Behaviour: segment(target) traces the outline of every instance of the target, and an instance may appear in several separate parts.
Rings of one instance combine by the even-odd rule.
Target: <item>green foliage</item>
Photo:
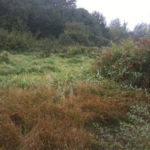
[[[132,105],[131,108],[130,112],[128,114],[128,120],[129,118],[130,122],[120,122],[120,126],[116,127],[117,126],[102,127],[104,126],[96,126],[100,141],[99,144],[100,148],[112,150],[117,149],[122,150],[120,149],[133,150],[139,150],[144,149],[142,150],[147,150],[150,148],[150,144],[149,143],[150,137],[148,133],[150,130],[150,122],[149,117],[150,113],[149,109],[149,105],[141,105],[135,104],[137,105]]]
[[[133,32],[133,37],[135,38],[139,38],[147,36],[150,34],[150,25],[148,24],[143,23],[136,25]]]
[[[9,63],[10,59],[9,57],[9,53],[6,51],[4,51],[0,53],[0,63]]]
[[[76,43],[75,42],[68,34],[64,33],[60,35],[59,38],[59,43],[62,45],[75,45]]]
[[[50,56],[50,53],[54,52],[55,52],[55,50],[59,45],[59,44],[58,40],[54,37],[53,36],[51,37],[43,38],[36,40],[36,49],[40,51],[38,52],[41,52],[45,54],[45,53],[49,53],[47,56]]]
[[[74,42],[81,44],[85,44],[87,45],[89,41],[89,35],[87,27],[82,23],[78,22],[74,22],[70,23],[66,24],[66,26],[64,32],[65,36],[70,37],[71,40],[72,38],[72,41],[76,41]]]
[[[70,57],[75,57],[76,55],[80,55],[87,56],[91,58],[96,58],[97,55],[101,52],[101,48],[95,47],[89,47],[77,45],[76,46],[72,46],[62,47],[62,50],[59,51],[63,52],[59,54],[60,56],[66,58],[64,57],[72,58]]]
[[[16,51],[20,52],[32,50],[34,48],[35,44],[35,40],[32,35],[28,32],[23,32],[23,33],[15,31],[11,32],[6,31],[8,30],[0,29],[0,51],[5,50],[12,51]]]
[[[150,69],[149,71],[150,65],[150,41],[148,40],[141,39],[135,42],[129,39],[130,40],[124,41],[119,45],[113,45],[112,47],[107,49],[103,51],[102,55],[98,57],[96,61],[95,68],[97,71],[97,73],[99,73],[105,77],[107,77],[113,79],[118,82],[122,83],[122,82],[127,84],[130,85],[143,88],[149,88],[150,86]]]
[[[127,30],[127,25],[125,22],[123,25],[121,24],[119,19],[116,19],[112,21],[109,28],[111,30],[109,30],[111,38],[114,42],[118,42],[123,39],[125,39],[129,37],[128,28]]]
[[[93,41],[95,45],[99,46],[100,47],[108,45],[110,42],[110,36],[109,29],[106,25],[106,21],[105,18],[102,14],[98,12],[94,12],[93,14],[92,12],[93,20],[94,22],[92,23],[93,25],[92,29],[90,25],[89,27],[91,32],[90,35],[91,33],[90,37],[90,41]]]
[[[35,1],[35,5],[31,5],[31,9],[32,9],[30,18],[28,18],[29,29],[34,35],[38,34],[38,38],[43,37],[47,37],[53,35],[53,36],[57,36],[62,32],[63,28],[63,18],[60,13],[58,9],[55,8],[49,4],[42,3],[44,4],[36,3]]]
[[[44,38],[54,37],[59,39],[60,43],[70,45],[77,43],[87,45],[90,43],[92,45],[102,46],[108,44],[109,38],[108,30],[105,22],[105,18],[99,13],[90,14],[87,10],[83,9],[76,9],[76,0],[28,0],[30,1],[22,0],[13,0],[10,4],[9,0],[0,0],[1,11],[0,16],[0,27],[10,32],[18,31],[19,35],[28,30],[35,36],[39,39]],[[21,42],[24,39],[19,38]]]
[[[75,0],[47,0],[31,0],[28,1],[24,0],[13,0],[10,4],[9,0],[0,0],[0,5],[2,9],[0,15],[1,22],[0,25],[2,27],[9,30],[9,31],[15,29],[21,31],[19,30],[24,30],[25,28],[29,28],[29,29],[32,33],[36,34],[40,31],[40,36],[46,36],[52,34],[56,36],[62,31],[65,18],[64,13],[66,10],[75,8]]]

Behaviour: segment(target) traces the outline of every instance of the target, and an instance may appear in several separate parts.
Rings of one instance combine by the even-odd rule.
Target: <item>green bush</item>
[[[19,52],[32,50],[34,48],[35,44],[35,40],[31,34],[30,32],[23,32],[23,33],[15,31],[10,32],[6,31],[8,30],[0,29],[0,51],[6,49],[4,50],[13,51],[11,50]]]
[[[9,57],[9,53],[6,51],[2,51],[4,52],[0,53],[0,63],[4,63],[2,62],[8,63],[10,61]]]
[[[47,37],[49,38],[42,38],[36,41],[36,46],[38,50],[46,51],[53,52],[56,47],[58,44],[58,42],[56,38],[52,37]]]
[[[68,46],[64,47],[66,46],[61,47],[60,53],[61,52],[63,53],[59,54],[63,57],[72,57],[77,55],[81,55],[88,56],[92,58],[96,58],[96,56],[100,53],[101,49],[97,47],[90,47],[78,45],[74,46]]]
[[[78,43],[79,44],[88,45],[89,43],[89,32],[87,28],[83,23],[77,22],[70,22],[72,23],[67,23],[65,27],[64,33],[60,35],[59,39],[60,43],[66,45],[70,45]]]
[[[62,45],[75,45],[76,44],[74,40],[68,35],[64,33],[60,35],[59,39],[59,43]]]
[[[150,86],[150,40],[140,39],[136,41],[133,41],[129,39],[130,40],[122,41],[120,45],[114,45],[110,48],[104,50],[102,54],[97,58],[95,65],[95,71],[99,74],[103,75],[105,77],[113,79],[118,82],[123,83],[134,86],[135,87],[145,88],[149,88]]]

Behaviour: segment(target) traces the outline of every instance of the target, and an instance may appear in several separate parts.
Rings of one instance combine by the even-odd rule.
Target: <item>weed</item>
[[[100,57],[96,60],[95,66],[95,70],[105,77],[113,79],[118,82],[121,83],[126,83],[124,84],[135,86],[133,87],[149,88],[150,84],[149,78],[150,76],[150,71],[146,68],[150,68],[149,64],[150,50],[149,52],[150,41],[148,40],[141,39],[137,41],[134,41],[136,42],[130,40],[122,42],[120,46],[115,45],[112,47],[104,51]]]

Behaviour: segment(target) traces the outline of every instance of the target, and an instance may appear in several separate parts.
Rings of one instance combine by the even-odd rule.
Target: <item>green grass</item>
[[[0,83],[0,88],[17,87],[21,87],[23,88],[32,86],[38,83],[45,83],[52,84],[50,83],[62,84],[64,83],[82,79],[86,79],[89,74],[90,76],[90,68],[93,61],[94,60],[86,56],[78,55],[68,58],[64,57],[64,58],[58,55],[52,55],[46,58],[43,58],[36,55],[26,54],[9,54],[9,62],[1,62],[0,65],[0,79],[1,85]]]

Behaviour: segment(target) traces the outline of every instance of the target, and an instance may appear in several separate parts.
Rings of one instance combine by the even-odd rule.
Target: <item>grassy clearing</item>
[[[4,61],[0,63],[0,79],[1,83],[0,86],[1,88],[16,87],[20,87],[24,88],[26,87],[30,87],[36,84],[37,83],[49,83],[47,84],[56,83],[56,84],[61,83],[68,82],[81,79],[86,79],[89,73],[90,67],[93,60],[93,59],[90,58],[86,56],[78,55],[72,58],[62,58],[61,56],[57,55],[50,55],[52,56],[46,58],[42,58],[38,56],[33,56],[30,54],[26,55],[10,54],[8,56],[8,60],[9,61],[5,62]]]

